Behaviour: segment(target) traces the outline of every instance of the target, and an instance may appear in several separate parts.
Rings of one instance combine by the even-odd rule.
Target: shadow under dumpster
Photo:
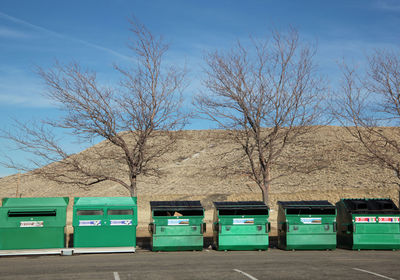
[[[136,238],[137,248],[145,250],[151,250],[151,237],[147,236],[145,237],[138,237]],[[205,237],[204,238],[204,244],[203,248],[205,249],[209,249],[213,248],[213,237],[211,236],[207,236]],[[276,236],[270,236],[269,239],[269,248],[276,248],[278,244],[278,237]],[[73,248],[73,234],[69,234],[68,244],[68,248]]]
[[[141,249],[147,250],[151,250],[151,237],[137,237],[137,247]],[[204,244],[203,248],[205,249],[209,249],[213,248],[213,237],[206,236],[208,237],[204,237]],[[269,239],[269,248],[276,248],[278,244],[278,237],[276,236],[270,236]]]

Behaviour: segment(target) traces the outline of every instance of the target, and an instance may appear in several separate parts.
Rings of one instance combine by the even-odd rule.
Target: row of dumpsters
[[[74,253],[107,252],[106,248],[111,248],[115,251],[124,251],[117,248],[130,248],[133,252],[136,245],[137,209],[137,199],[133,197],[74,197],[72,225],[74,230],[72,246],[67,246],[65,233],[68,198],[57,198],[4,198],[0,210],[0,253],[12,250],[27,250],[59,248],[61,252]],[[332,250],[338,247],[356,250],[365,249],[386,249],[393,250],[400,249],[400,209],[389,199],[342,199],[334,205],[326,201],[278,201],[278,216],[277,220],[278,240],[278,247],[285,250]],[[248,201],[228,202],[214,202],[214,215],[212,227],[214,247],[218,250],[267,250],[269,246],[269,234],[271,227],[269,220],[270,208],[261,201]],[[206,228],[204,221],[204,208],[199,201],[150,201],[151,221],[148,227],[151,237],[151,249],[157,251],[202,250],[204,245],[204,235]]]

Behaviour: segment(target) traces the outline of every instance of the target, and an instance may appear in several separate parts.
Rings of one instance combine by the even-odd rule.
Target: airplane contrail
[[[113,55],[126,60],[132,60],[132,58],[108,48],[95,44],[86,41],[53,31],[48,29],[28,22],[1,12],[0,13],[0,17],[18,24],[20,24],[35,30],[48,34],[52,36],[77,42],[87,46],[90,47],[106,52]]]

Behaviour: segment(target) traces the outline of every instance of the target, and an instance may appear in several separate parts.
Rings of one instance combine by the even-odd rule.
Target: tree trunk
[[[132,176],[130,181],[131,183],[128,190],[129,190],[131,198],[132,197],[136,197],[137,195],[137,180],[136,176]]]
[[[264,170],[263,179],[263,183],[260,187],[262,191],[262,195],[263,201],[266,205],[269,205],[269,200],[270,182],[270,168],[268,165],[265,171]]]
[[[268,191],[267,186],[261,186],[262,196],[263,202],[268,205],[269,198],[269,194]]]

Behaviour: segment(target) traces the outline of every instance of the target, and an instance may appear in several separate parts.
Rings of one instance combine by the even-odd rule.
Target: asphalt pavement
[[[210,250],[204,250],[200,252],[152,252],[145,250],[139,250],[135,253],[113,254],[87,254],[68,256],[34,256],[0,257],[0,279],[108,279],[112,280],[135,279],[206,279],[210,280],[225,279],[233,280],[240,279],[340,279],[400,279],[400,251],[350,251],[346,250],[324,251],[284,251],[277,249],[271,249],[267,251],[235,251],[221,252]]]

